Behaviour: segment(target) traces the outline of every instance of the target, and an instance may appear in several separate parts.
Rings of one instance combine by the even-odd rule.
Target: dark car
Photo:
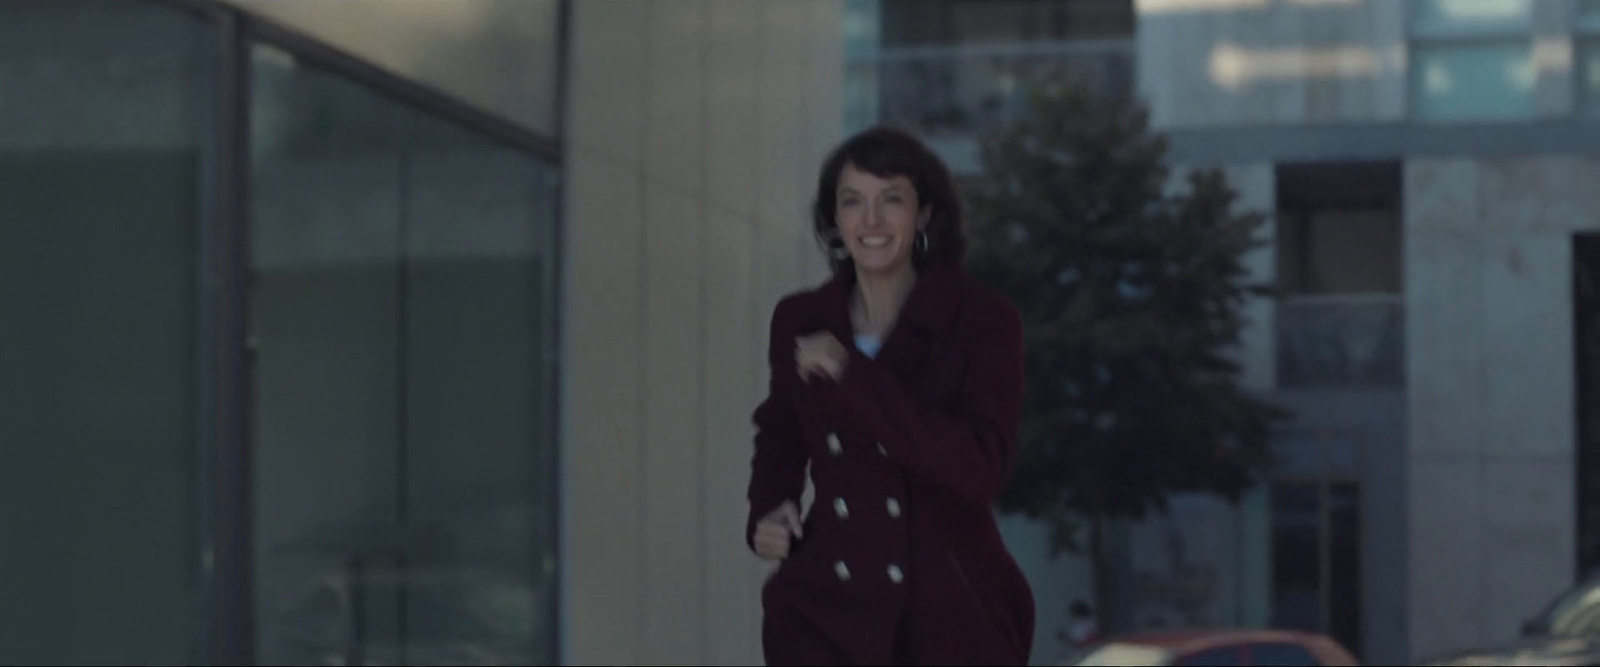
[[[1600,575],[1591,575],[1585,581],[1561,594],[1542,611],[1524,623],[1521,639],[1508,645],[1460,652],[1426,661],[1427,665],[1600,665]]]
[[[1284,630],[1218,629],[1195,629],[1191,630],[1149,631],[1115,636],[1088,651],[1071,664],[1083,666],[1119,665],[1134,666],[1277,665],[1282,666],[1355,666],[1360,664],[1346,649],[1333,639],[1319,634]]]

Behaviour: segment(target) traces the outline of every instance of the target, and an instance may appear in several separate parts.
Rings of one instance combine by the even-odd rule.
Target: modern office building
[[[0,344],[0,662],[24,664],[745,664],[759,661],[757,590],[764,572],[742,543],[751,410],[764,387],[765,318],[778,296],[824,273],[804,218],[811,168],[841,133],[842,21],[839,2],[312,1],[0,0]]]
[[[1596,440],[1596,361],[1594,232],[1600,231],[1600,199],[1594,195],[1600,145],[1600,3],[1587,0],[1142,0],[1071,2],[876,1],[851,3],[858,25],[878,24],[852,41],[848,89],[852,123],[881,120],[910,125],[939,142],[954,164],[975,172],[976,137],[1002,113],[1019,76],[1066,77],[1109,95],[1123,94],[1128,70],[1157,127],[1169,135],[1175,165],[1225,168],[1242,195],[1239,205],[1273,213],[1272,247],[1256,258],[1257,276],[1278,286],[1278,296],[1252,305],[1255,324],[1242,351],[1248,384],[1298,413],[1274,443],[1284,462],[1256,495],[1234,509],[1205,498],[1182,499],[1172,517],[1127,529],[1126,626],[1185,623],[1297,626],[1326,630],[1374,662],[1404,661],[1515,637],[1523,619],[1600,562]],[[1034,578],[1070,589],[1083,578],[1039,569]]]

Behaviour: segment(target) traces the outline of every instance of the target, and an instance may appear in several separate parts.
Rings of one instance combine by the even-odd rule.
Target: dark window
[[[1084,88],[1093,96],[1119,100],[1132,94],[1134,78],[1134,12],[1131,0],[883,0],[878,7],[876,26],[858,13],[853,18],[859,33],[874,34],[876,44],[864,49],[859,42],[852,48],[851,87],[875,90],[876,101],[851,100],[851,123],[881,122],[899,126],[930,138],[955,141],[965,148],[944,147],[955,171],[976,170],[976,137],[1018,120],[1028,112],[1028,91],[1040,86],[1064,83]]]
[[[1280,301],[1277,311],[1279,385],[1284,387],[1356,385],[1398,386],[1404,383],[1404,316],[1400,168],[1397,162],[1281,165],[1277,171],[1276,257]]]
[[[1019,42],[1093,38],[1126,37],[1134,33],[1135,15],[1132,0],[885,0],[882,5],[883,25],[882,39],[885,46],[948,44],[1002,44]]]
[[[1361,528],[1362,522],[1359,484],[1347,481],[1329,484],[1326,513],[1327,529],[1327,554],[1329,565],[1327,584],[1328,624],[1324,631],[1352,651],[1360,652],[1363,638],[1362,623],[1363,573],[1361,547]]]
[[[1588,576],[1600,569],[1600,235],[1585,234],[1574,237],[1573,276],[1574,359],[1576,371],[1576,475],[1578,562],[1578,576]]]
[[[1324,555],[1322,547],[1322,501],[1319,484],[1315,482],[1277,482],[1271,488],[1272,516],[1271,546],[1273,611],[1273,628],[1320,631],[1324,623],[1324,610],[1322,576]]]
[[[1326,633],[1354,652],[1362,645],[1362,566],[1360,532],[1361,524],[1359,486],[1351,481],[1282,481],[1272,484],[1272,563],[1273,627]]]
[[[1281,165],[1277,170],[1277,251],[1280,287],[1283,295],[1370,293],[1400,293],[1402,286],[1401,166],[1394,162],[1372,163],[1322,163]]]
[[[1255,665],[1289,667],[1315,666],[1321,664],[1306,648],[1298,644],[1287,642],[1275,642],[1254,644],[1248,647],[1248,653],[1250,657],[1250,663]]]

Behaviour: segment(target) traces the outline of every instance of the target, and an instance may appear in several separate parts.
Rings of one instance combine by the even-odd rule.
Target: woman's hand
[[[792,540],[802,537],[801,521],[797,507],[792,501],[785,501],[782,505],[768,514],[757,523],[752,541],[758,557],[769,560],[781,560],[787,558]]]
[[[837,382],[843,378],[849,359],[848,352],[839,341],[826,331],[819,332],[796,338],[796,355],[797,371],[802,380],[807,380],[811,377],[827,377]]]

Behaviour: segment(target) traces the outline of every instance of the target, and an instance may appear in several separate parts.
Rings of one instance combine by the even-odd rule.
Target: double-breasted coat
[[[809,463],[815,495],[799,538],[763,589],[763,641],[768,664],[1026,664],[1032,644],[1035,608],[1029,585],[1002,541],[990,505],[1011,476],[1020,421],[1023,378],[1022,335],[1018,312],[1007,300],[970,280],[954,262],[924,268],[876,356],[871,359],[856,349],[848,311],[854,277],[842,274],[816,289],[788,296],[777,305],[770,324],[770,394],[756,409],[747,543],[758,521],[787,500],[799,504]],[[800,380],[794,358],[796,337],[826,330],[851,352],[844,378]]]

